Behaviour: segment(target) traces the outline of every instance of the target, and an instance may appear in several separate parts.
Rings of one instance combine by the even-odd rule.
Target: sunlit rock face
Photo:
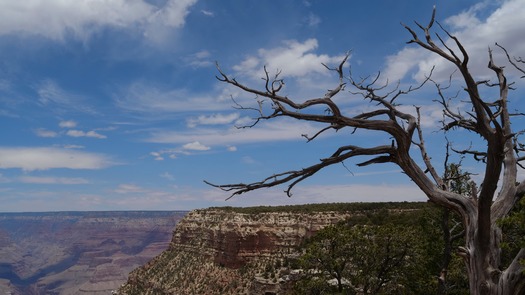
[[[212,208],[203,210],[196,210],[187,214],[177,225],[169,248],[150,262],[132,272],[126,285],[119,290],[119,294],[255,294],[276,293],[288,288],[287,281],[290,277],[285,267],[287,263],[298,256],[297,250],[302,241],[324,227],[345,219],[351,214],[347,212],[296,212],[291,207],[289,212],[238,213],[228,208]]]
[[[46,213],[0,213],[0,294],[110,294],[126,281],[130,271],[150,260],[168,247],[176,224],[187,212],[175,212],[129,211],[127,212],[68,212]]]
[[[206,254],[217,264],[230,268],[238,268],[257,257],[271,256],[278,252],[293,251],[300,242],[328,224],[332,224],[344,219],[345,214],[330,212],[296,213],[292,212],[272,212],[252,214],[236,213],[230,211],[217,209],[201,210],[191,212],[178,224],[172,240],[172,247],[188,248],[197,245],[206,247]]]

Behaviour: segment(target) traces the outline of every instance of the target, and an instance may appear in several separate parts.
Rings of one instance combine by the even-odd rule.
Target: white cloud
[[[204,151],[208,150],[211,148],[209,147],[204,145],[197,141],[193,141],[195,142],[188,143],[184,145],[183,144],[183,149],[189,150]]]
[[[233,152],[237,151],[237,147],[235,146],[228,146],[227,149],[228,151]]]
[[[188,119],[188,126],[191,127],[195,127],[198,125],[213,125],[230,124],[235,121],[240,117],[239,113],[223,114],[217,113],[219,114],[215,114],[207,116],[203,115],[199,116],[196,118],[192,118]]]
[[[211,149],[211,147],[205,145],[197,141],[186,143],[180,147],[171,149],[165,149],[157,151],[150,152],[150,156],[152,156],[154,160],[158,161],[162,161],[167,158],[172,159],[176,159],[178,154],[189,155],[194,151],[206,151]]]
[[[73,137],[87,137],[103,139],[107,138],[107,136],[100,134],[95,131],[92,130],[92,131],[85,132],[80,130],[68,130],[66,133],[66,135]]]
[[[470,11],[463,12],[457,15],[452,16],[445,20],[445,23],[453,28],[458,29],[464,29],[475,26],[481,25],[481,21],[476,17],[475,12],[474,10],[468,10]]]
[[[188,152],[182,149],[162,149],[164,150],[150,152],[150,154],[154,159],[155,160],[160,161],[165,160],[166,156],[170,159],[175,159],[177,158],[177,154],[188,154]]]
[[[242,72],[246,72],[256,70],[261,67],[260,62],[261,64],[261,60],[259,58],[252,56],[248,56],[239,64],[234,66],[233,68],[235,71]]]
[[[210,52],[206,50],[201,50],[203,51],[200,51],[194,54],[195,57],[201,59],[210,57]]]
[[[449,17],[445,21],[451,28],[451,33],[456,36],[468,52],[470,59],[470,70],[481,79],[493,78],[493,73],[487,68],[488,60],[488,47],[494,48],[495,61],[501,65],[505,65],[505,61],[501,51],[494,46],[496,42],[505,47],[512,53],[518,55],[525,51],[525,44],[522,40],[525,24],[522,19],[525,14],[525,4],[523,0],[503,1],[501,7],[494,11],[485,19],[480,19],[477,12],[485,6],[479,4],[466,11]],[[401,79],[411,72],[416,80],[421,81],[430,71],[432,67],[437,66],[432,77],[439,81],[447,80],[453,70],[453,65],[439,56],[431,54],[411,43],[410,46],[387,58],[387,70],[383,72],[392,80]],[[436,24],[436,32],[443,36],[449,46],[455,50],[457,54],[461,54],[453,42],[445,38],[446,34],[439,31]],[[439,20],[439,10],[437,16]]]
[[[40,137],[51,138],[57,137],[58,135],[59,134],[54,131],[48,130],[41,128],[35,130],[36,135]]]
[[[430,105],[426,105],[420,108],[420,114],[421,126],[424,128],[441,128],[442,126],[440,122],[443,120],[443,107],[436,103]],[[402,112],[410,114],[417,118],[417,114],[415,106],[410,105],[399,105],[397,109]],[[455,109],[454,106],[451,106],[451,109]]]
[[[386,60],[387,65],[386,69],[382,74],[382,82],[388,80],[389,83],[395,83],[400,80],[401,80],[411,71],[416,67],[419,62],[428,58],[429,54],[419,48],[410,47],[406,47],[394,55],[388,56]]]
[[[50,107],[50,109],[54,111],[65,112],[72,110],[90,114],[95,114],[96,112],[93,108],[89,106],[84,103],[84,97],[67,91],[62,88],[55,82],[51,80],[46,80],[38,84],[37,91],[41,105]]]
[[[185,23],[185,18],[188,13],[190,8],[198,1],[196,0],[169,0],[160,8],[155,8],[151,14],[144,19],[140,20],[139,25],[143,25],[144,35],[147,39],[155,44],[164,44],[173,37],[170,33],[175,29],[181,28]]]
[[[110,159],[104,155],[73,150],[56,148],[42,147],[0,147],[0,168],[4,169],[13,168],[19,168],[27,171],[38,170],[44,170],[57,168],[78,169],[101,169],[112,165]]]
[[[69,136],[74,137],[81,137],[85,136],[85,132],[78,130],[69,130],[65,133]]]
[[[100,134],[95,131],[91,130],[93,131],[90,131],[86,132],[85,136],[88,137],[103,139],[108,137],[107,136]]]
[[[79,178],[57,177],[40,177],[28,176],[24,176],[19,178],[19,182],[20,181],[24,183],[41,184],[63,184],[70,185],[85,184],[89,183],[89,181],[83,178]]]
[[[150,155],[153,156],[155,160],[160,161],[164,160],[164,158],[160,152],[151,152]]]
[[[159,18],[161,22],[167,26],[178,28],[185,24],[185,18],[189,11],[188,9],[198,1],[196,0],[168,0],[165,5],[159,10],[155,12],[154,17]]]
[[[104,1],[106,0],[74,1],[48,0],[29,0],[25,1],[0,1],[0,34],[21,34],[39,35],[54,40],[63,40],[68,36],[85,41],[93,34],[107,27],[121,29],[132,29],[141,28],[145,31],[152,26],[158,28],[179,28],[184,25],[186,16],[196,0],[169,0],[161,7],[155,6],[144,0],[129,1],[123,0]]]
[[[330,65],[336,63],[340,63],[344,56],[331,56],[324,54],[318,55],[312,52],[318,47],[318,43],[316,39],[308,39],[302,43],[294,40],[283,41],[284,46],[270,49],[259,49],[256,56],[247,56],[239,65],[233,66],[235,71],[248,74],[254,78],[258,79],[263,77],[262,67],[265,65],[271,74],[273,71],[282,70],[283,76],[301,77],[313,74],[322,74],[327,76],[328,72],[322,64]]]
[[[69,120],[67,121],[63,121],[59,122],[59,127],[64,128],[73,128],[77,126],[77,123],[75,121]]]

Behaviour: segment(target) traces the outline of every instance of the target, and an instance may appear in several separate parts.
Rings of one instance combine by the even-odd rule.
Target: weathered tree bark
[[[421,85],[403,90],[398,89],[386,90],[386,85],[376,86],[379,78],[355,80],[352,75],[344,76],[343,69],[349,55],[335,68],[325,67],[338,74],[339,84],[322,97],[303,100],[299,103],[280,93],[285,84],[278,74],[271,78],[265,68],[265,88],[261,90],[250,88],[229,77],[219,68],[218,79],[256,96],[259,107],[244,107],[237,104],[238,108],[259,112],[253,126],[262,120],[267,120],[283,116],[327,124],[313,136],[303,135],[310,142],[328,130],[339,130],[345,128],[366,130],[385,134],[394,139],[390,142],[374,147],[350,145],[342,146],[331,155],[306,168],[288,171],[270,176],[258,182],[221,185],[209,184],[232,193],[230,197],[258,189],[288,183],[286,192],[289,196],[294,186],[324,168],[357,156],[371,156],[368,160],[357,165],[361,166],[391,162],[398,165],[407,176],[425,193],[429,200],[460,215],[465,231],[465,245],[459,249],[467,267],[471,294],[479,295],[490,294],[512,295],[525,294],[525,266],[519,261],[525,259],[525,250],[521,249],[509,266],[504,269],[501,263],[501,246],[502,232],[496,222],[507,215],[525,193],[525,181],[516,179],[519,162],[525,159],[517,154],[524,151],[524,146],[518,143],[519,133],[511,131],[511,116],[507,102],[509,87],[503,68],[494,63],[491,50],[489,50],[489,67],[498,79],[493,85],[486,81],[476,81],[468,67],[469,55],[458,39],[440,26],[442,30],[459,50],[453,51],[438,34],[439,46],[431,37],[430,31],[434,24],[435,10],[427,27],[416,23],[424,36],[424,40],[420,39],[418,34],[408,26],[404,26],[413,37],[409,42],[433,53],[453,64],[461,76],[471,110],[461,113],[452,109],[442,87],[431,79],[431,73]],[[470,196],[465,196],[449,190],[439,175],[427,152],[420,122],[418,107],[416,116],[400,111],[395,100],[404,95],[417,90],[425,83],[434,83],[443,109],[443,131],[448,132],[454,129],[463,129],[478,134],[487,145],[474,149],[460,150],[455,152],[465,155],[470,155],[486,164],[481,188]],[[332,99],[348,85],[354,89],[351,94],[361,96],[378,107],[374,110],[354,116],[346,116]],[[495,87],[499,88],[499,97],[493,101],[483,99],[479,90],[480,86]],[[414,144],[420,151],[424,165],[419,165],[409,153]],[[261,106],[261,100],[269,100],[273,107],[267,114]],[[507,54],[508,60],[516,69],[524,72]],[[319,106],[326,108],[319,112]],[[505,49],[497,45],[506,53]]]

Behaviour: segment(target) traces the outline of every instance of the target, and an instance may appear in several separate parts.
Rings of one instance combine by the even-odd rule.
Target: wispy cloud
[[[66,133],[66,135],[73,137],[89,137],[94,138],[103,139],[107,138],[107,136],[100,134],[95,131],[92,130],[92,131],[85,132],[80,130],[68,130]]]
[[[64,184],[68,185],[87,184],[89,183],[89,181],[83,178],[79,178],[59,177],[43,177],[27,176],[23,176],[18,179],[19,181],[24,183],[39,184]]]
[[[183,145],[182,148],[188,150],[199,151],[203,151],[210,150],[211,148],[200,143],[201,142],[195,141],[194,142],[188,143]]]
[[[58,133],[54,131],[48,130],[43,128],[39,128],[35,130],[35,134],[40,137],[49,138],[53,138],[58,136]]]
[[[155,188],[154,189],[140,186],[133,184],[121,184],[113,191],[119,195],[115,199],[110,201],[119,205],[119,207],[124,206],[128,208],[140,208],[138,209],[150,208],[165,209],[167,205],[173,202],[181,206],[180,202],[201,200],[197,194],[189,194],[181,190],[174,190],[174,186],[170,190],[166,190]]]
[[[215,14],[211,11],[205,10],[201,10],[201,13],[206,16],[213,17],[214,15]]]
[[[169,0],[161,7],[156,6],[145,0],[130,1],[122,0],[106,1],[102,0],[82,1],[37,0],[31,1],[0,2],[0,34],[16,34],[39,35],[54,40],[63,41],[67,36],[84,41],[88,40],[92,35],[108,27],[116,29],[126,29],[135,30],[139,28],[141,32],[153,34],[155,28],[160,30],[166,28],[179,28],[183,26],[190,7],[195,4],[197,0]]]
[[[128,86],[125,90],[115,97],[115,102],[118,107],[125,111],[145,115],[150,114],[157,118],[162,115],[173,113],[189,111],[217,111],[231,109],[231,103],[225,103],[225,94],[212,92],[208,93],[198,93],[182,88],[170,88],[167,86],[157,85],[142,81],[138,81]]]
[[[161,161],[165,160],[165,157],[168,157],[170,159],[176,159],[178,154],[189,154],[181,148],[179,149],[165,149],[157,151],[150,152],[150,155],[157,161]]]
[[[52,138],[57,137],[64,134],[71,137],[87,137],[94,138],[103,139],[107,138],[107,136],[99,133],[95,130],[87,131],[78,130],[74,129],[70,129],[66,131],[62,131],[58,132],[41,128],[35,130],[36,135],[40,137],[45,137]],[[59,127],[64,128],[72,128],[78,125],[73,121],[62,121],[59,123]],[[114,128],[110,127],[108,128],[102,128],[96,130],[114,130]]]
[[[150,156],[152,156],[154,160],[158,161],[162,161],[166,159],[166,157],[170,159],[174,159],[178,158],[178,155],[189,155],[195,152],[200,152],[207,151],[212,149],[212,147],[203,144],[198,141],[192,141],[194,142],[189,142],[182,145],[176,148],[166,149],[150,152]]]
[[[52,111],[64,113],[74,111],[91,114],[96,114],[96,111],[92,107],[85,103],[86,99],[80,95],[70,92],[65,90],[52,80],[44,80],[38,85],[37,89],[39,103],[43,106],[49,107]]]
[[[155,160],[160,161],[164,160],[163,153],[161,152],[151,152],[150,155],[154,157]]]
[[[202,51],[197,52],[186,57],[185,60],[189,65],[195,68],[200,68],[212,66],[214,65],[213,61],[209,59],[211,55],[209,51],[205,50],[200,50]]]
[[[318,16],[312,13],[310,13],[307,18],[306,23],[307,21],[308,26],[313,27],[317,27],[321,22],[321,18]]]
[[[184,132],[176,131],[154,131],[147,140],[148,142],[163,143],[168,143],[183,144],[195,142],[210,146],[219,145],[224,145],[229,146],[246,143],[287,140],[304,140],[301,134],[314,134],[318,131],[314,125],[308,123],[289,120],[285,125],[282,121],[262,122],[255,127],[250,129],[244,129],[230,128],[226,130],[220,130],[212,128],[208,129],[192,129]]]
[[[175,177],[171,174],[169,172],[165,172],[161,174],[160,177],[164,178],[171,181],[175,180]]]
[[[112,161],[107,156],[99,154],[92,153],[74,150],[49,147],[0,147],[0,169],[19,168],[27,171],[38,170],[43,170],[59,168],[76,169],[100,169],[113,165]]]
[[[240,115],[239,113],[234,113],[226,114],[216,113],[218,114],[207,115],[203,115],[199,116],[196,118],[190,118],[186,121],[189,123],[187,123],[189,127],[195,127],[199,125],[213,125],[230,124],[239,119]]]
[[[142,193],[146,191],[146,190],[137,185],[133,184],[120,184],[114,191],[117,193],[121,194],[138,193]]]
[[[67,144],[67,145],[62,146],[67,149],[81,149],[85,148],[84,146],[80,145]]]
[[[77,123],[75,121],[69,120],[67,121],[63,121],[59,122],[59,127],[64,128],[73,128],[77,126]]]

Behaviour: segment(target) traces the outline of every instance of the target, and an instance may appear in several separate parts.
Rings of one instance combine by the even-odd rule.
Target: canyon
[[[108,212],[60,212],[38,213],[0,213],[0,294],[26,295],[37,294],[55,294],[59,295],[74,294],[110,294],[126,282],[129,272],[146,263],[169,247],[174,227],[187,213],[186,211],[124,211]]]
[[[302,272],[297,265],[304,242],[325,227],[351,218],[356,220],[384,211],[397,212],[422,208],[420,203],[340,203],[248,208],[216,207],[187,211],[60,212],[48,213],[0,213],[0,294],[28,295],[39,294],[91,294],[95,295],[110,294],[146,295],[151,294],[290,294]]]

